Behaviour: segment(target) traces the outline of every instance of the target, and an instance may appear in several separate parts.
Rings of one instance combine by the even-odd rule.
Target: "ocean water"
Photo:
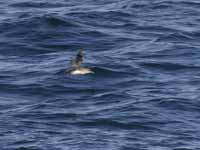
[[[200,144],[200,11],[200,0],[56,0],[52,1],[44,0],[0,0],[0,150],[200,150]],[[64,74],[65,69],[70,67],[69,61],[74,57],[80,48],[84,48],[84,66],[91,67],[96,74],[80,75],[73,76]]]

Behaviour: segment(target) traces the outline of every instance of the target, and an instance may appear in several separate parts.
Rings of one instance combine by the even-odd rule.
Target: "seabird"
[[[85,67],[81,67],[81,65],[83,61],[83,51],[81,48],[75,58],[71,60],[71,68],[67,69],[65,72],[68,74],[76,75],[80,74],[82,75],[91,73],[95,73],[90,69]]]

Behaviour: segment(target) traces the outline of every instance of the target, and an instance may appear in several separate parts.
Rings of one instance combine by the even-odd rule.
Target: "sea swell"
[[[199,1],[195,0],[188,1],[184,0],[155,0],[151,1],[145,0],[127,0],[121,1],[115,0],[101,1],[84,0],[86,1],[57,0],[53,2],[24,0],[7,1],[3,0],[0,4],[0,83],[0,144],[2,150],[36,150],[101,149],[135,149],[142,150],[157,149],[166,150],[171,149],[175,150],[188,149],[195,150],[199,149],[199,110],[199,79],[200,49],[199,40],[200,35],[199,26]],[[82,47],[84,55],[83,65],[92,69],[96,73],[83,76],[79,75],[76,76],[65,74],[65,70],[70,67],[70,61]]]

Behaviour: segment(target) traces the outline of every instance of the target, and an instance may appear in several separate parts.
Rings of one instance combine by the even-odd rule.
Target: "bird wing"
[[[76,63],[81,64],[83,61],[83,51],[82,53],[83,50],[81,48],[76,56]]]
[[[81,49],[76,56],[76,58],[71,60],[71,63],[72,67],[79,68],[77,67],[81,67],[80,66],[83,61],[83,56],[82,49]]]

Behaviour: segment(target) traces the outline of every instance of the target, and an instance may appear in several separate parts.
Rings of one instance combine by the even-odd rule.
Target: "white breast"
[[[76,75],[81,74],[81,75],[85,74],[94,73],[93,71],[87,68],[79,68],[81,69],[77,69],[72,71],[71,72],[72,75]]]

